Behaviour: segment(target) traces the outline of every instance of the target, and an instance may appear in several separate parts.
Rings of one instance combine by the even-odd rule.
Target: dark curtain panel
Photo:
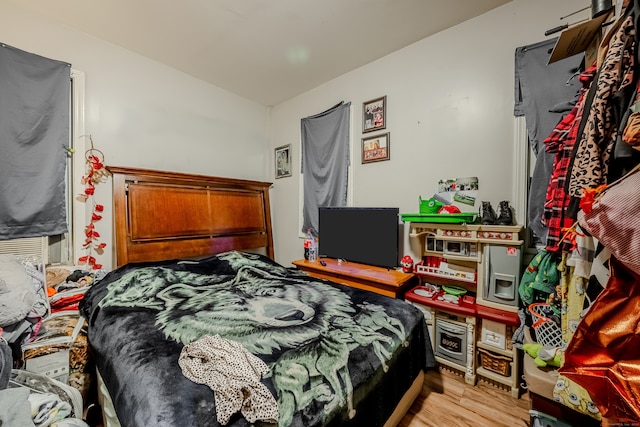
[[[342,103],[329,110],[314,116],[303,118],[301,122],[302,157],[302,168],[304,183],[303,232],[310,228],[313,235],[318,236],[318,208],[332,206],[346,206],[347,197],[349,149],[350,103]]]
[[[38,56],[0,43],[0,240],[61,234],[67,232],[67,224],[65,208],[65,177],[66,159],[70,128],[70,64]]]
[[[558,38],[554,38],[526,46],[518,47],[515,52],[515,99],[514,116],[525,116],[530,145],[536,157],[536,161],[530,184],[527,216],[528,226],[535,234],[538,241],[544,243],[547,237],[547,228],[542,222],[546,194],[553,165],[555,154],[546,152],[543,142],[562,118],[576,103],[581,85],[578,79],[578,74],[585,55],[579,54],[548,65],[548,61]]]

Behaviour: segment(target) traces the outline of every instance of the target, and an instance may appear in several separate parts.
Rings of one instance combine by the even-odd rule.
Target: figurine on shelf
[[[402,270],[405,273],[412,273],[413,271],[414,262],[412,258],[408,255],[406,255],[402,258],[401,262]]]

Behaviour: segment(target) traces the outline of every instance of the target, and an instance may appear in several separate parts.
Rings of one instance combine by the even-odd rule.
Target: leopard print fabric
[[[635,64],[634,55],[636,30],[634,26],[632,15],[621,19],[618,29],[612,29],[610,41],[607,46],[603,41],[603,46],[607,50],[601,63],[598,76],[595,97],[576,150],[569,180],[569,195],[581,198],[583,189],[596,187],[606,182],[610,157],[613,150],[617,135],[617,124],[614,117],[613,104],[613,99],[616,92],[621,92],[633,83],[633,71]]]
[[[278,420],[278,406],[276,400],[265,385],[261,381],[261,376],[267,373],[269,369],[263,361],[249,352],[240,343],[216,336],[205,336],[185,346],[182,351],[178,362],[185,377],[197,383],[208,385],[214,392],[217,420],[222,425],[226,425],[233,414],[240,412],[251,423],[260,420],[276,424]]]

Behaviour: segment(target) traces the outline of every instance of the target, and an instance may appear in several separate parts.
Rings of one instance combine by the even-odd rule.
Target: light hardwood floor
[[[529,426],[529,414],[530,402],[526,392],[518,399],[513,398],[509,392],[486,383],[481,380],[474,386],[465,383],[463,377],[446,369],[441,368],[427,372],[422,392],[400,423],[398,427],[524,427]]]

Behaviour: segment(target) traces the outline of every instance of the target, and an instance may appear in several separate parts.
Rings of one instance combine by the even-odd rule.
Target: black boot
[[[510,206],[508,201],[501,201],[499,204],[499,214],[497,219],[495,223],[498,225],[513,225],[513,214]]]
[[[491,225],[495,224],[496,220],[496,214],[490,202],[483,201],[482,204],[481,219],[481,223],[485,225]]]

